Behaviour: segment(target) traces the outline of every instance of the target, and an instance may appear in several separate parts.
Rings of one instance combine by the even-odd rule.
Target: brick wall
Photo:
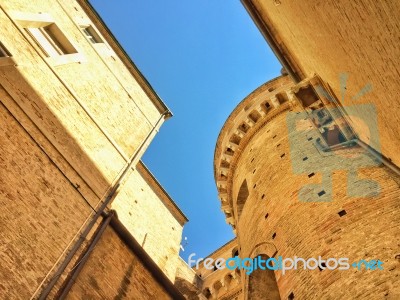
[[[158,299],[163,300],[172,298],[163,287],[159,284],[139,258],[121,240],[111,227],[107,227],[96,247],[76,281],[66,299],[138,299],[136,300]]]
[[[294,64],[303,76],[310,76],[317,73],[331,86],[343,105],[351,103],[371,103],[375,105],[378,111],[380,138],[380,144],[383,155],[389,157],[396,165],[400,166],[400,157],[398,151],[400,144],[398,136],[400,120],[400,109],[397,98],[400,92],[398,82],[400,71],[398,61],[400,50],[397,44],[400,33],[399,23],[393,21],[399,19],[400,15],[398,1],[360,1],[304,1],[300,3],[296,1],[270,1],[252,0],[263,19],[268,25],[281,50]],[[343,100],[339,77],[340,73],[347,73],[349,77]],[[353,99],[368,82],[372,85],[372,90],[361,97]],[[364,112],[364,117],[368,118],[368,114]]]

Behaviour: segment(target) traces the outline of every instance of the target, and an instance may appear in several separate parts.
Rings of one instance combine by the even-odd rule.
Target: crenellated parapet
[[[294,95],[291,89],[293,83],[288,76],[280,76],[266,83],[254,91],[241,102],[231,114],[224,125],[220,133],[216,146],[214,157],[214,174],[221,203],[221,209],[225,214],[227,223],[231,225],[235,232],[235,219],[231,193],[232,173],[233,167],[242,150],[246,146],[247,142],[262,124],[271,120],[278,114],[294,105]]]

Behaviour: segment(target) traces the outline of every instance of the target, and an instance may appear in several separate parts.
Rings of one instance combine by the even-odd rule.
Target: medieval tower
[[[347,257],[350,263],[361,260],[381,260],[384,264],[384,270],[366,270],[358,265],[346,270],[333,269],[334,263],[313,264],[313,270],[298,269],[284,274],[279,270],[256,270],[249,275],[241,274],[245,299],[378,299],[388,296],[399,295],[398,242],[395,238],[400,221],[398,211],[399,178],[387,162],[383,163],[378,154],[360,142],[355,128],[343,112],[329,86],[317,76],[304,80],[297,85],[286,75],[269,81],[257,89],[241,102],[228,118],[219,136],[215,153],[215,175],[222,207],[228,223],[232,225],[237,236],[240,258],[266,257],[336,258]],[[369,121],[364,119],[349,108],[353,119],[359,118],[358,129],[367,130],[372,144],[377,138],[372,109]]]

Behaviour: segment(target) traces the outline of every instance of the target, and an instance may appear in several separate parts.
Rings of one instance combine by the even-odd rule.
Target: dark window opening
[[[295,297],[293,292],[291,292],[288,297],[288,300],[293,300]]]
[[[255,173],[256,169],[254,169],[253,171],[253,175]]]
[[[273,139],[276,138],[277,135],[275,135],[274,134]]]
[[[319,192],[318,195],[319,196],[321,197],[322,196],[327,193],[323,190]]]
[[[97,33],[95,29],[91,26],[85,26],[87,27],[82,27],[82,30],[87,38],[92,44],[103,43],[103,41],[99,35]]]
[[[265,219],[267,219],[269,215],[268,212],[265,216]]]
[[[309,179],[310,178],[314,176],[316,174],[313,172],[309,174],[308,175]]]
[[[232,256],[234,257],[239,256],[239,252],[237,248],[236,251],[235,250]]]
[[[282,159],[285,155],[285,153],[280,156]]]
[[[256,184],[254,184],[253,189],[256,188]]]
[[[319,100],[319,98],[312,86],[306,86],[308,87],[303,87],[298,90],[295,94],[297,97],[302,103],[304,107],[308,107],[309,106],[315,102]]]
[[[239,190],[239,192],[237,198],[237,205],[238,217],[240,218],[241,213],[248,197],[249,196],[248,185],[247,187],[247,182],[248,181],[244,180]]]
[[[264,199],[265,195],[266,194],[262,194],[261,199]]]
[[[326,268],[326,265],[323,261],[321,264],[321,265],[322,266],[318,265],[319,270],[321,271],[325,270],[323,269]]]
[[[308,160],[308,157],[304,157],[303,160],[304,161]]]
[[[11,55],[8,51],[3,45],[4,44],[0,43],[0,57],[10,57]]]
[[[342,210],[338,212],[338,215],[341,217],[347,214],[346,210]]]
[[[273,239],[275,239],[276,235],[276,233],[273,233],[272,238]]]
[[[311,137],[306,140],[310,141],[314,138]]]
[[[233,155],[234,153],[234,152],[231,148],[227,148],[225,152],[225,153],[229,155]]]
[[[282,144],[278,144],[277,147],[278,147]]]

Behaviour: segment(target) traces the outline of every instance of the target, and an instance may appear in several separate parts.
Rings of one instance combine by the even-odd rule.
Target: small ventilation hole
[[[256,188],[256,184],[254,184],[253,189]]]
[[[256,170],[255,168],[253,171],[253,175],[256,171]]]
[[[264,199],[265,195],[266,194],[262,194],[261,199]]]
[[[285,153],[280,156],[282,159],[285,155]]]
[[[309,140],[307,141],[310,141],[314,138],[311,137],[307,139]]]
[[[272,238],[273,240],[276,236],[276,233],[273,233]]]
[[[282,144],[278,144],[277,147],[278,147]]]
[[[274,134],[273,139],[276,138],[277,135],[275,135]]]
[[[342,210],[338,212],[338,215],[341,217],[347,214],[346,210]]]
[[[327,193],[323,190],[319,192],[318,195],[319,196],[321,197],[322,196]]]
[[[267,219],[269,215],[268,212],[265,216],[265,219]]]
[[[308,160],[308,157],[304,157],[303,160],[304,161]]]
[[[254,161],[254,158],[252,158],[251,163]]]
[[[316,174],[313,172],[309,174],[308,175],[309,179],[310,178],[314,176]]]
[[[321,262],[321,267],[319,264],[318,266],[319,270],[321,271],[325,270],[323,269],[326,268],[326,264],[323,262]],[[321,268],[322,267],[324,268]]]

